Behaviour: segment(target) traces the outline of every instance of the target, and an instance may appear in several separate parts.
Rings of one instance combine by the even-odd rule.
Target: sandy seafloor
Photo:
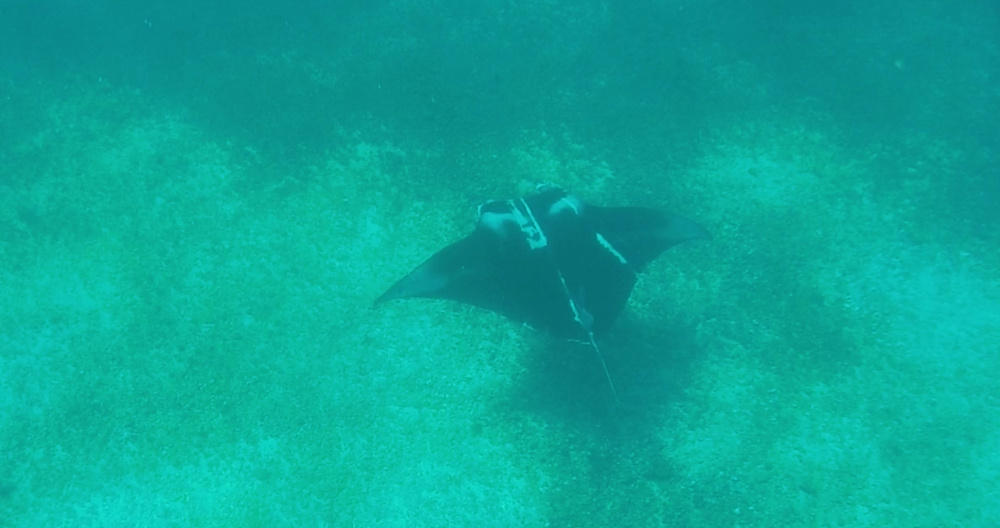
[[[432,174],[450,152],[347,129],[326,149],[275,163],[250,140],[214,131],[181,105],[103,80],[75,78],[55,84],[29,79],[0,106],[28,126],[4,133],[0,187],[0,527],[165,526],[996,526],[1000,521],[1000,265],[996,225],[967,225],[944,198],[972,160],[996,159],[997,153],[931,133],[861,144],[846,140],[835,122],[802,112],[761,112],[753,119],[718,120],[698,140],[698,154],[639,173],[623,174],[569,127],[527,128],[504,149],[464,149],[460,165],[469,177]],[[526,193],[536,181],[552,181],[597,204],[664,207],[698,220],[715,235],[712,241],[685,244],[664,254],[641,278],[626,312],[601,344],[622,403],[616,405],[591,351],[554,341],[488,312],[439,301],[402,301],[371,309],[372,299],[424,258],[472,228],[477,203]]]

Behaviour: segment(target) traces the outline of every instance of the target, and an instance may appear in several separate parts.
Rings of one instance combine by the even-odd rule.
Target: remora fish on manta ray
[[[623,310],[640,272],[666,249],[685,241],[710,238],[709,233],[693,221],[671,213],[636,207],[600,207],[588,204],[557,187],[540,186],[537,194],[513,200],[487,202],[478,208],[478,222],[471,234],[439,251],[391,287],[375,301],[376,305],[393,299],[415,297],[450,299],[484,308],[563,338],[580,341],[590,345],[597,353],[615,398],[617,393],[595,339],[596,335],[608,329]]]

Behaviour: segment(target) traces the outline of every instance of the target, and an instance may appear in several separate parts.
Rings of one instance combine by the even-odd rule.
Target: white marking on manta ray
[[[612,246],[610,242],[602,236],[599,232],[595,232],[596,240],[597,238],[598,243],[614,256],[620,263],[631,268],[626,258]]]
[[[521,230],[525,234],[529,247],[534,250],[547,247],[548,243],[545,235],[539,225],[531,209],[523,198],[516,201],[508,201],[512,208],[512,212]],[[517,205],[523,206],[523,212]]]
[[[571,195],[567,195],[562,198],[551,205],[548,210],[548,216],[555,216],[568,209],[572,210],[575,215],[580,215],[583,204],[579,199]]]
[[[517,222],[513,214],[508,213],[480,212],[479,216],[481,224],[502,237],[506,238],[509,233],[506,228],[506,224],[516,224]]]

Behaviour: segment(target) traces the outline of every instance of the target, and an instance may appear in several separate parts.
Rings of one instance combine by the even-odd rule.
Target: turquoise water
[[[313,0],[286,7],[269,4],[140,3],[3,0],[0,14],[0,527],[270,526],[1000,526],[1000,188],[998,143],[1000,12],[993,2],[694,2],[426,2],[391,0],[332,6]],[[594,204],[655,206],[698,220],[715,238],[670,249],[644,273],[625,312],[600,345],[622,402],[616,403],[592,351],[549,338],[488,312],[441,301],[415,300],[371,308],[372,299],[434,251],[472,230],[478,203],[525,194],[538,181],[555,182]]]

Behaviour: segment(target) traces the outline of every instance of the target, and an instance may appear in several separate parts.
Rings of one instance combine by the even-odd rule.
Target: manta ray
[[[596,352],[616,400],[617,393],[595,337],[607,330],[622,312],[640,273],[665,250],[685,241],[710,238],[709,232],[694,222],[676,214],[639,207],[600,207],[589,204],[557,187],[544,185],[535,194],[522,198],[488,202],[478,207],[478,222],[470,234],[437,252],[392,286],[375,301],[376,305],[395,299],[414,297],[448,299],[484,308],[561,338],[583,342]]]

